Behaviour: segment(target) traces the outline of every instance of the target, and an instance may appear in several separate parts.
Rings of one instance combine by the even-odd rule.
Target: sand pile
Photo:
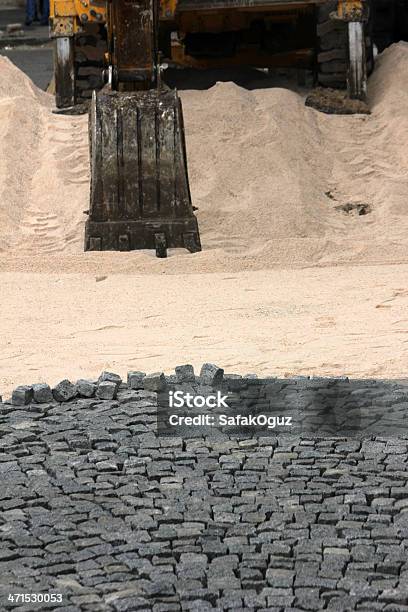
[[[52,114],[53,102],[52,97],[38,89],[25,74],[17,69],[7,58],[0,57],[1,83],[0,88],[0,251],[14,255],[32,255],[61,253],[73,248],[80,253],[82,238],[83,206],[88,188],[89,175],[88,171],[86,117],[68,119]]]
[[[45,269],[78,270],[105,268],[110,271],[172,271],[261,269],[276,265],[322,265],[342,263],[382,263],[408,260],[408,156],[406,147],[408,127],[408,45],[401,43],[388,49],[380,58],[369,88],[373,115],[348,117],[326,116],[304,106],[304,100],[299,94],[281,88],[248,90],[231,83],[218,83],[207,91],[181,91],[185,118],[190,179],[193,201],[197,207],[204,252],[192,256],[177,252],[165,262],[158,262],[150,253],[116,254],[82,254],[84,210],[88,208],[89,188],[87,127],[87,117],[63,117],[52,114],[52,99],[35,88],[28,78],[4,58],[0,58],[2,81],[0,94],[0,250],[8,254],[1,264],[3,268],[38,266]]]

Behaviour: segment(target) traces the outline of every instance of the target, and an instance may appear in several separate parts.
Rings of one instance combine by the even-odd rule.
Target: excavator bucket
[[[193,212],[188,180],[183,122],[181,104],[176,91],[155,89],[136,92],[119,92],[106,89],[93,95],[90,113],[91,194],[89,216],[86,224],[85,239],[85,250],[112,250],[127,251],[139,249],[155,249],[157,257],[166,257],[168,248],[184,248],[193,253],[201,250],[197,220]]]

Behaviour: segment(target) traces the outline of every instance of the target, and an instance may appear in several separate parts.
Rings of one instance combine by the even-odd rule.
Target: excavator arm
[[[107,84],[101,91],[93,94],[90,113],[91,196],[89,214],[85,234],[85,250],[116,250],[155,249],[157,257],[166,257],[168,248],[184,247],[192,253],[201,250],[197,220],[193,212],[188,180],[184,131],[181,102],[175,90],[163,89],[161,85],[157,43],[158,11],[158,0],[110,0],[107,13],[108,49]]]
[[[112,67],[112,89],[121,89],[146,90],[156,87],[157,81],[157,73],[159,69],[158,60],[158,4],[155,0],[121,1],[109,0],[107,15],[109,65]]]

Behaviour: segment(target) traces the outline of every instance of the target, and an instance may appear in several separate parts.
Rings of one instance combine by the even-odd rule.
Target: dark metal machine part
[[[157,41],[157,0],[145,0],[137,3],[127,0],[116,0],[109,3],[108,20],[109,60],[110,83],[100,92],[94,93],[90,111],[91,197],[85,235],[85,250],[118,250],[155,249],[157,257],[166,257],[168,248],[183,247],[194,253],[201,250],[197,220],[193,212],[188,180],[184,131],[181,103],[175,90],[165,90],[160,87]]]

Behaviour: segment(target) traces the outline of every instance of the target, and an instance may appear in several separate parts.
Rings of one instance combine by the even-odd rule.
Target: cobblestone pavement
[[[365,440],[331,437],[281,435],[255,438],[231,437],[182,439],[156,436],[156,393],[143,389],[130,389],[122,384],[115,400],[76,398],[69,401],[22,405],[0,404],[0,525],[2,544],[0,551],[0,610],[130,611],[149,610],[160,612],[183,610],[262,610],[293,612],[297,610],[326,610],[408,611],[408,502],[407,439],[374,437]],[[62,593],[62,604],[20,604],[7,599],[10,593]],[[47,388],[36,388],[37,395],[47,400]],[[15,404],[27,392],[23,389],[15,397]],[[29,392],[22,403],[33,400]],[[67,393],[64,384],[57,393]]]

